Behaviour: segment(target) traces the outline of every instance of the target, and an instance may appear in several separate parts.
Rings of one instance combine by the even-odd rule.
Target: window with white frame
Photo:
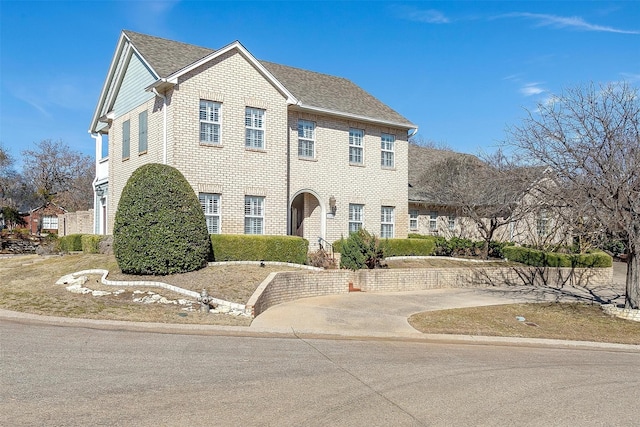
[[[122,125],[122,159],[124,160],[130,158],[130,120],[125,120]]]
[[[265,144],[264,139],[265,121],[264,123],[265,110],[256,108],[246,107],[245,112],[245,146],[248,148],[264,149]]]
[[[315,158],[315,123],[310,121],[304,120],[298,120],[298,156],[306,158]]]
[[[42,229],[45,230],[58,230],[58,217],[56,216],[43,216],[42,219]]]
[[[388,206],[381,206],[381,225],[380,238],[394,238],[394,207]]]
[[[455,230],[456,222],[456,216],[454,215],[449,215],[448,218],[448,228],[450,231],[454,231]]]
[[[216,102],[200,100],[199,116],[200,128],[200,142],[210,144],[220,144],[221,142],[220,134],[221,114],[221,104]]]
[[[538,213],[537,222],[537,235],[540,237],[544,237],[548,235],[549,231],[549,220],[547,210],[543,209]]]
[[[203,193],[199,193],[199,200],[204,213],[207,227],[209,234],[221,234],[220,208],[220,194]]]
[[[245,196],[244,215],[245,213],[245,234],[264,234],[264,197],[254,196]]]
[[[148,148],[148,114],[146,110],[139,113],[138,120],[138,153],[141,154],[146,153]]]
[[[360,204],[349,204],[349,233],[357,231],[363,227],[363,223],[364,205]]]
[[[417,230],[418,228],[418,221],[419,211],[417,210],[410,210],[409,213],[409,224],[410,230]]]
[[[437,225],[438,213],[435,211],[431,211],[429,214],[429,230],[432,231],[437,231]]]
[[[349,132],[349,162],[352,164],[363,164],[363,143],[364,131],[359,129],[355,129],[351,128]]]
[[[394,152],[395,136],[390,134],[383,133],[381,136],[381,163],[382,167],[393,168],[394,166]]]

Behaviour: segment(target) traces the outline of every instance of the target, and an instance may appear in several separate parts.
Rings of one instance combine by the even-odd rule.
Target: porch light
[[[329,204],[330,210],[332,214],[335,214],[336,210],[336,200],[334,196],[332,194],[329,199]]]

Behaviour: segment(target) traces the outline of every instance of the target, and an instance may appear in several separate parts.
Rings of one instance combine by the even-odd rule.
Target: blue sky
[[[17,158],[22,150],[43,139],[63,140],[73,149],[93,156],[93,141],[86,132],[122,28],[216,49],[238,39],[256,58],[348,78],[418,125],[420,137],[446,144],[460,152],[492,151],[504,135],[505,125],[517,123],[528,109],[562,89],[586,82],[607,82],[625,80],[640,88],[640,2],[636,1],[543,1],[343,2],[91,1],[0,1],[0,143]]]

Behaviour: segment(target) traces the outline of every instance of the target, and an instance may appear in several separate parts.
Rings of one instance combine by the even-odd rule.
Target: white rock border
[[[640,310],[636,309],[622,308],[619,307],[615,304],[603,304],[602,307],[603,311],[608,314],[616,317],[621,318],[628,320],[640,322]]]
[[[56,282],[56,285],[77,285],[82,286],[87,280],[86,275],[101,275],[101,283],[108,286],[131,287],[156,287],[172,291],[189,297],[197,300],[200,294],[197,292],[181,288],[176,286],[161,282],[149,281],[122,281],[108,280],[107,277],[110,271],[102,269],[93,269],[89,270],[83,270],[63,276]],[[236,303],[210,297],[211,302],[219,307],[215,312],[227,313],[240,312],[244,315],[251,315],[244,304]]]

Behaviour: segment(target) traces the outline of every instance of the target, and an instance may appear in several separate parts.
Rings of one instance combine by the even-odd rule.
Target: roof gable
[[[401,115],[355,84],[347,79],[263,61],[259,61],[237,41],[217,50],[207,48],[124,30],[121,35],[90,127],[90,133],[100,130],[99,119],[112,110],[115,96],[119,89],[124,77],[124,72],[131,57],[135,54],[147,68],[155,80],[144,88],[148,90],[177,83],[178,77],[232,49],[236,49],[269,81],[287,97],[293,108],[334,115],[408,129],[418,128]]]

